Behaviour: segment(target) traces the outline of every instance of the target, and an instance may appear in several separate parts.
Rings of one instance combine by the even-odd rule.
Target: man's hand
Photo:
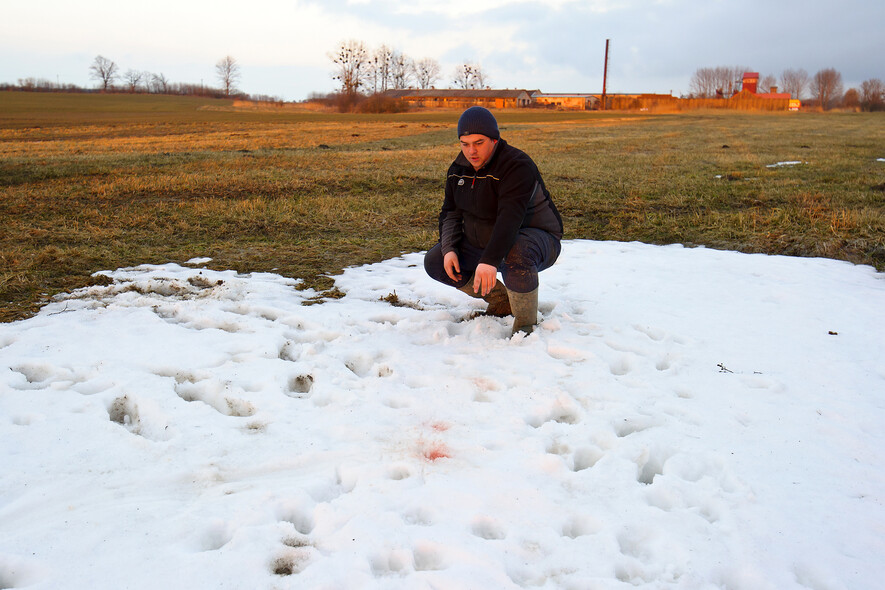
[[[444,255],[444,269],[446,273],[453,281],[458,282],[461,280],[460,267],[458,255],[454,252],[449,252]]]
[[[497,270],[494,266],[480,262],[475,271],[473,286],[474,292],[480,294],[483,298],[490,292],[495,285],[497,280]]]

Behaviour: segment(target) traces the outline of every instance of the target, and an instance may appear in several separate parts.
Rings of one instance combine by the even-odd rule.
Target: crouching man
[[[537,322],[539,272],[553,265],[560,253],[563,224],[537,167],[529,156],[501,139],[496,119],[489,110],[475,105],[463,112],[456,127],[462,151],[448,169],[443,205],[439,217],[439,242],[427,252],[424,262],[426,271],[433,279],[456,288],[470,296],[484,299],[488,304],[487,314],[502,317],[514,315],[512,334],[519,332],[531,333]],[[503,284],[496,277],[500,270]]]

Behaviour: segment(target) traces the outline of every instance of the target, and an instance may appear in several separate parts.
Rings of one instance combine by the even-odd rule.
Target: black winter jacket
[[[561,240],[563,233],[562,220],[545,186],[538,168],[528,155],[500,139],[490,160],[480,170],[475,170],[463,154],[459,154],[448,170],[444,202],[439,218],[440,240],[443,255],[451,251],[458,252],[459,240],[466,239],[475,247],[485,249],[479,262],[499,267],[515,242],[521,228],[536,228],[544,230]]]

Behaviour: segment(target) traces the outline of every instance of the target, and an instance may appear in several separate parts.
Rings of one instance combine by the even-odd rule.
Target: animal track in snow
[[[670,370],[677,359],[681,356],[674,346],[683,343],[680,339],[670,336],[665,330],[641,325],[633,325],[632,332],[615,328],[615,334],[605,338],[604,343],[607,348],[619,354],[609,357],[609,367],[612,374],[616,376],[624,376],[639,370],[650,362],[658,372]]]
[[[632,355],[627,355],[625,354],[620,356],[610,363],[610,372],[616,376],[624,376],[634,371],[636,367],[636,364]]]
[[[157,407],[149,400],[144,400],[140,403],[147,408],[140,408],[135,399],[127,393],[114,399],[108,408],[108,415],[110,420],[122,426],[132,433],[143,437],[149,440],[158,441],[168,440],[171,434],[168,425]]]
[[[566,443],[562,442],[559,438],[554,438],[546,448],[546,452],[549,454],[553,454],[563,456],[568,454],[571,450],[570,446]]]
[[[22,364],[10,367],[12,371],[20,375],[19,382],[11,385],[14,389],[22,390],[57,389],[66,389],[80,384],[87,380],[86,376],[67,368],[57,367],[47,363],[39,362],[27,362]]]
[[[27,559],[11,554],[5,552],[0,558],[0,589],[26,588],[36,584],[40,581],[46,571],[42,565],[32,558]]]
[[[656,476],[663,474],[664,465],[669,457],[669,453],[660,451],[655,449],[644,449],[636,461],[638,469],[637,476],[637,481],[642,484],[649,485],[653,484]]]
[[[300,356],[298,350],[299,346],[290,340],[287,340],[281,347],[278,356],[279,359],[294,362],[298,360]]]
[[[664,340],[667,336],[667,332],[661,329],[656,328],[648,326],[636,324],[632,326],[634,330],[643,334],[647,336],[652,340],[658,342]]]
[[[411,525],[424,526],[430,526],[436,523],[436,519],[434,511],[425,507],[416,506],[408,509],[404,512],[402,517],[404,522]]]
[[[413,551],[415,571],[429,571],[442,570],[448,568],[448,561],[441,546],[435,543],[425,541],[417,544]]]
[[[290,523],[299,534],[308,535],[313,531],[315,524],[313,515],[314,509],[311,501],[305,497],[282,502],[279,504],[276,511],[278,520]]]
[[[280,576],[287,576],[299,574],[306,569],[310,562],[314,551],[313,546],[308,537],[304,534],[299,534],[289,535],[282,539],[282,544],[284,548],[272,562],[271,569],[274,574]]]
[[[473,519],[471,526],[471,532],[476,536],[488,540],[500,540],[506,538],[506,531],[504,527],[500,522],[493,518],[485,516],[480,516]]]
[[[574,400],[569,397],[564,395],[560,395],[551,403],[544,407],[536,409],[534,413],[526,418],[526,423],[535,428],[540,428],[543,424],[553,421],[558,423],[573,424],[580,422],[581,418],[581,409]]]
[[[203,402],[225,416],[245,417],[252,416],[256,410],[251,402],[225,395],[231,388],[231,384],[210,378],[200,380],[195,382],[188,379],[182,380],[177,379],[174,388],[177,395],[182,399],[189,402]]]
[[[199,551],[215,551],[220,549],[232,540],[233,534],[228,523],[220,519],[213,519],[200,534]]]
[[[11,370],[18,373],[24,377],[27,384],[19,389],[41,389],[45,387],[44,383],[53,375],[54,371],[52,367],[45,363],[27,363],[11,367]]]
[[[655,420],[646,416],[635,416],[637,417],[625,418],[619,422],[613,425],[614,430],[618,437],[623,438],[643,431],[658,425]]]
[[[369,559],[373,574],[377,577],[396,576],[403,575],[411,571],[411,567],[414,561],[414,557],[411,551],[403,549],[395,549],[377,553]]]
[[[397,481],[406,479],[412,476],[412,471],[409,465],[402,463],[398,463],[389,466],[387,472],[389,478]]]
[[[209,330],[214,329],[233,334],[241,332],[251,332],[252,328],[247,324],[239,322],[232,318],[203,316],[191,311],[183,311],[178,304],[163,303],[152,306],[152,311],[160,318],[172,325],[179,325],[184,328],[196,330]]]
[[[576,348],[558,345],[551,343],[549,343],[547,347],[547,354],[553,358],[564,361],[568,364],[575,362],[579,363],[585,360],[587,356],[586,353]]]
[[[303,548],[296,549],[287,549],[281,552],[281,554],[274,559],[271,564],[271,570],[275,575],[282,576],[289,576],[301,573],[307,566],[310,560],[310,553]]]
[[[576,472],[582,471],[593,467],[604,456],[604,452],[600,449],[596,447],[581,447],[576,449],[572,457],[572,470]]]
[[[672,366],[674,361],[677,357],[670,353],[666,353],[659,357],[654,367],[659,371],[665,371],[669,370]]]
[[[562,527],[562,532],[563,536],[573,539],[598,533],[603,527],[603,523],[592,517],[586,515],[572,516]]]
[[[287,395],[291,397],[300,398],[310,397],[308,396],[313,386],[314,378],[311,374],[300,374],[289,379]]]
[[[140,422],[137,404],[126,395],[124,395],[114,400],[108,410],[110,420],[121,425],[134,434],[140,434]]]
[[[474,401],[482,403],[486,403],[494,401],[494,395],[490,392],[495,392],[501,390],[501,385],[495,381],[484,377],[477,377],[472,380],[475,387],[475,392],[473,398]]]
[[[363,378],[371,376],[382,377],[386,377],[393,374],[393,370],[386,364],[378,364],[377,362],[380,357],[377,353],[373,355],[361,352],[354,353],[345,358],[343,362],[348,369],[357,376]]]
[[[280,310],[264,306],[259,307],[249,305],[244,303],[240,303],[226,309],[227,312],[241,316],[264,319],[270,322],[276,322],[281,317],[282,313]]]
[[[633,557],[642,561],[649,561],[655,553],[650,547],[651,538],[656,534],[654,529],[640,529],[634,526],[628,526],[621,530],[617,536],[617,540],[621,553],[626,556]]]

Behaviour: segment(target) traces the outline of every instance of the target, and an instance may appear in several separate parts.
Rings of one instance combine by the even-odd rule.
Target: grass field
[[[458,151],[455,128],[458,112],[409,113],[393,115],[344,115],[303,110],[235,108],[229,101],[177,97],[0,92],[0,322],[27,317],[55,293],[89,284],[95,271],[145,263],[182,262],[196,256],[212,257],[210,266],[248,272],[270,270],[305,280],[305,285],[325,290],[332,285],[328,276],[344,268],[430,247],[436,240],[436,217],[441,203],[444,171]],[[789,113],[701,112],[677,114],[530,112],[497,111],[503,138],[528,152],[537,162],[565,220],[566,237],[699,245],[744,251],[836,258],[885,268],[885,161],[885,115],[878,113]]]

